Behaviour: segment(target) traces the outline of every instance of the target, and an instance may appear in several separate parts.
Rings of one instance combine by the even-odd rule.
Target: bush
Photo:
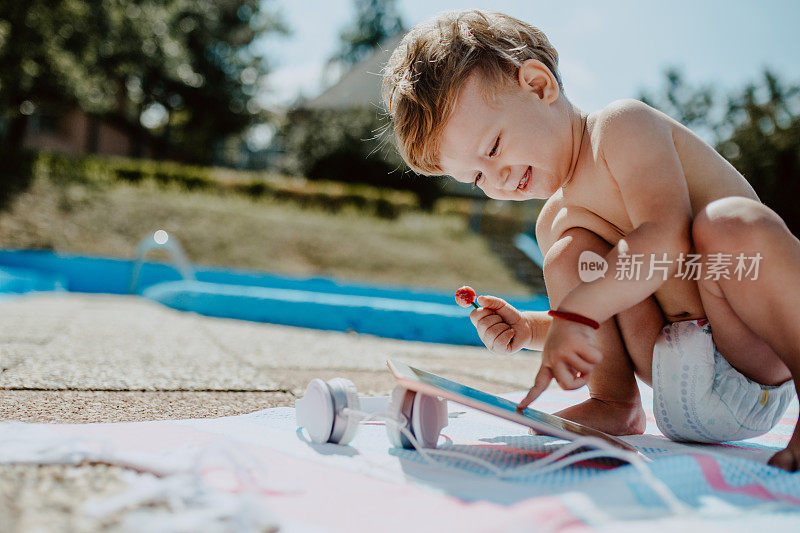
[[[16,193],[26,189],[34,178],[43,178],[58,183],[80,182],[100,186],[121,182],[135,184],[151,183],[158,187],[177,188],[184,190],[208,190],[223,194],[240,194],[255,199],[272,199],[291,202],[307,207],[319,207],[332,211],[353,208],[387,218],[395,218],[404,211],[414,209],[416,202],[411,192],[387,190],[365,185],[323,181],[315,181],[272,174],[193,166],[164,161],[143,160],[101,156],[72,156],[54,152],[24,152],[14,157],[5,159],[5,169],[0,177],[0,209],[6,206]]]
[[[363,183],[381,187],[411,191],[417,196],[419,205],[428,210],[432,209],[437,199],[443,195],[441,181],[435,178],[420,176],[409,170],[386,137],[383,124],[376,109],[326,110],[313,110],[300,108],[290,111],[277,135],[277,142],[284,154],[282,169],[291,174],[303,175],[312,180],[329,180],[350,183]]]

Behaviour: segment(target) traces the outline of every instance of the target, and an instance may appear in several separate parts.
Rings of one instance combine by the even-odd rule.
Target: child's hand
[[[549,385],[554,378],[562,389],[571,390],[579,388],[587,383],[593,369],[602,359],[602,355],[596,346],[596,330],[589,326],[571,321],[556,319],[551,324],[547,333],[542,353],[542,364],[532,387],[526,396],[518,405],[518,409],[523,409],[535,400]]]
[[[478,297],[477,302],[482,307],[474,310],[470,313],[470,318],[478,333],[481,340],[490,351],[496,354],[509,354],[517,352],[530,343],[532,339],[532,329],[527,319],[515,308],[500,298],[482,295]]]

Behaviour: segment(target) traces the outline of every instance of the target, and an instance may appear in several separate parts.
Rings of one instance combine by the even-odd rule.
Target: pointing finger
[[[553,378],[552,372],[550,368],[545,366],[542,366],[537,374],[533,385],[523,400],[517,404],[517,409],[521,410],[526,408],[531,403],[545,390],[546,390]]]

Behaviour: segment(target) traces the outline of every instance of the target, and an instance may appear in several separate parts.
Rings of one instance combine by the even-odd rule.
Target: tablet
[[[387,365],[399,383],[408,389],[432,396],[436,396],[527,426],[540,433],[568,440],[574,440],[580,437],[595,437],[615,447],[643,456],[637,449],[618,438],[592,428],[553,415],[529,408],[518,410],[517,404],[511,401],[409,366],[396,360],[388,360]]]

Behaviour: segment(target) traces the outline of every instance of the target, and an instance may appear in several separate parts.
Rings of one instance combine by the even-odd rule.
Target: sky
[[[800,14],[800,0],[722,0],[601,1],[473,0],[469,2],[446,0],[397,0],[397,6],[408,28],[440,12],[453,9],[474,8],[501,11],[541,28],[559,53],[561,72],[567,97],[584,111],[596,110],[619,98],[636,97],[644,90],[656,92],[663,84],[665,68],[678,67],[692,85],[711,85],[725,93],[758,79],[765,67],[773,69],[783,80],[800,84],[800,40],[796,37]],[[338,33],[354,19],[353,0],[264,0],[282,12],[291,32],[288,37],[263,39],[262,44],[273,69],[268,79],[270,88],[260,98],[265,105],[278,107],[292,101],[300,94],[311,98],[321,91],[325,63],[339,46]]]

